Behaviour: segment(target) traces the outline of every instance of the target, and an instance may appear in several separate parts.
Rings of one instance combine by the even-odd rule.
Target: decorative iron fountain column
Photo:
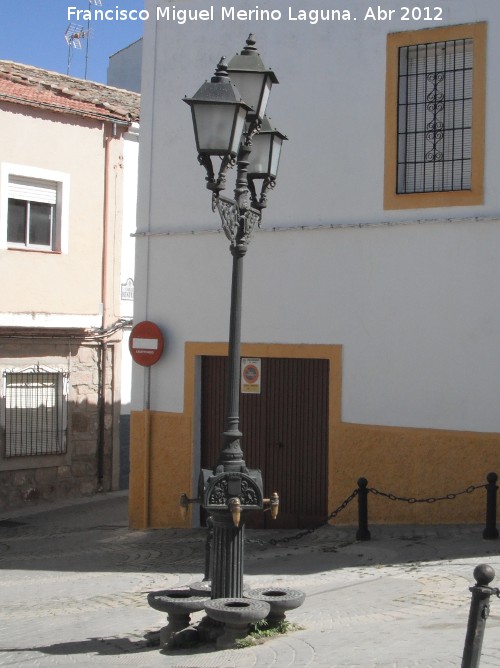
[[[278,82],[275,74],[264,66],[255,46],[255,39],[250,35],[242,52],[233,58],[229,64],[222,57],[210,82],[205,82],[194,96],[183,100],[191,106],[199,162],[207,171],[207,188],[212,191],[212,210],[218,210],[232,256],[232,272],[225,424],[221,451],[213,469],[204,469],[200,472],[198,498],[193,500],[182,494],[181,507],[197,500],[213,519],[210,565],[212,578],[211,599],[243,597],[244,516],[248,511],[261,510],[267,502],[274,518],[277,514],[279,501],[277,492],[268,499],[263,499],[263,484],[260,470],[247,468],[241,445],[242,436],[239,425],[240,362],[243,262],[255,225],[260,226],[263,208],[267,206],[267,191],[275,185],[281,145],[286,137],[271,126],[264,114],[272,84]],[[236,164],[237,170],[233,200],[220,195],[225,187],[227,170]],[[212,155],[222,159],[219,171],[216,176],[212,163]],[[263,183],[259,195],[255,187],[258,179]]]

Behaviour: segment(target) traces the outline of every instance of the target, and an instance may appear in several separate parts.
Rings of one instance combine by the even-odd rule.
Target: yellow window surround
[[[486,22],[468,24],[389,34],[387,40],[386,91],[385,160],[384,183],[384,209],[402,209],[478,205],[484,202],[484,142],[485,120],[486,68]],[[403,193],[397,193],[398,131],[398,108],[399,58],[400,48],[405,47],[466,39],[471,39],[473,44],[472,103],[471,175],[470,189],[444,191]]]

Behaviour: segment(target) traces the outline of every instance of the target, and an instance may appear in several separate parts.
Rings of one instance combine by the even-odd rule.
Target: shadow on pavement
[[[204,573],[206,529],[161,529],[141,531],[128,530],[127,521],[127,496],[102,498],[90,503],[47,510],[0,523],[0,569],[59,571],[165,573]],[[408,564],[416,562],[468,558],[482,559],[498,552],[498,541],[482,539],[482,527],[477,525],[411,526],[378,526],[370,527],[372,540],[364,542],[356,541],[356,527],[327,526],[296,539],[297,531],[247,530],[245,546],[245,572],[250,575],[263,573],[284,575],[313,573],[328,570],[362,566]]]
[[[118,655],[142,652],[154,650],[158,651],[158,643],[153,640],[159,634],[155,633],[146,634],[143,640],[133,641],[126,637],[90,638],[85,640],[56,643],[51,645],[20,648],[10,648],[0,649],[0,658],[2,653],[33,652],[37,652],[49,655],[62,656],[79,654],[84,655],[88,654],[105,655]]]

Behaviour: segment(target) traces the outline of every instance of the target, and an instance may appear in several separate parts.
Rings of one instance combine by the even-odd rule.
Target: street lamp
[[[278,83],[278,79],[272,70],[266,68],[255,46],[254,36],[250,35],[242,52],[234,56],[229,63],[228,72],[232,81],[240,92],[243,98],[251,108],[248,117],[261,120],[264,116],[272,85]]]
[[[282,143],[287,137],[278,130],[272,127],[269,119],[264,115],[259,133],[253,139],[253,144],[248,167],[249,188],[251,193],[251,200],[254,207],[261,209],[267,207],[267,190],[275,186],[280,158]],[[255,186],[255,180],[262,180],[261,192],[258,200]]]
[[[229,240],[233,261],[232,273],[225,425],[222,440],[223,445],[213,469],[201,471],[197,499],[212,517],[213,531],[211,554],[212,599],[241,597],[243,592],[244,512],[252,510],[262,510],[265,504],[270,504],[272,516],[276,518],[279,501],[277,493],[264,500],[261,470],[248,468],[243,457],[239,424],[240,350],[243,261],[255,225],[260,226],[263,208],[267,205],[267,190],[275,185],[281,145],[286,136],[272,127],[265,113],[272,85],[278,82],[275,73],[265,67],[256,49],[254,36],[250,35],[243,50],[228,63],[222,57],[210,82],[205,82],[193,97],[183,99],[191,108],[199,162],[207,172],[207,188],[212,191],[212,208],[218,210],[224,232]],[[220,192],[225,189],[227,169],[237,167],[234,199],[223,197]],[[222,159],[216,175],[212,161],[215,156]],[[191,500],[183,495],[180,502],[185,508]],[[263,182],[260,193],[255,190],[257,181]]]

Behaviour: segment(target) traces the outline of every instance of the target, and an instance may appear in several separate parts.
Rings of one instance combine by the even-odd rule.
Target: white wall
[[[4,248],[0,250],[0,282],[9,287],[2,292],[3,326],[91,327],[101,325],[102,275],[103,168],[104,162],[103,131],[102,122],[77,117],[73,118],[43,110],[30,114],[29,107],[2,104],[1,119],[3,137],[0,159],[0,195],[2,202],[0,209],[0,227],[3,231]],[[17,173],[31,177],[53,179],[63,183],[61,246],[62,253],[28,252],[6,249],[8,173]],[[79,146],[78,155],[67,147]]]
[[[140,189],[138,230],[147,235],[137,240],[136,320],[149,318],[164,328],[168,343],[164,358],[152,371],[152,409],[181,412],[183,397],[183,353],[185,340],[227,341],[231,257],[223,234],[173,234],[219,228],[219,220],[210,210],[210,194],[204,187],[204,170],[197,165],[189,108],[181,102],[211,76],[219,57],[240,51],[249,32],[254,32],[264,63],[274,69],[281,83],[272,90],[269,112],[277,126],[291,137],[284,149],[278,184],[264,215],[264,227],[334,226],[330,229],[257,233],[245,260],[244,299],[242,339],[249,342],[324,343],[343,344],[343,420],[362,423],[499,432],[500,318],[496,294],[499,282],[500,210],[498,179],[500,164],[498,113],[500,102],[500,18],[497,0],[443,0],[443,22],[330,22],[314,25],[296,22],[191,22],[183,26],[164,19],[147,23],[144,43]],[[478,21],[488,20],[485,198],[484,206],[392,212],[383,210],[386,33]],[[142,371],[136,370],[133,406],[143,407]],[[371,3],[361,0],[346,3],[353,15],[362,16]],[[155,1],[145,3],[154,16]],[[295,14],[304,3],[292,2]],[[182,7],[200,8],[189,0]]]
[[[245,262],[242,339],[249,342],[336,343],[343,344],[343,420],[361,423],[487,431],[499,431],[500,319],[496,286],[500,285],[500,267],[496,257],[500,242],[500,220],[489,222],[433,223],[422,225],[383,226],[316,231],[258,234],[250,246]],[[152,369],[152,409],[182,411],[184,341],[227,341],[231,261],[225,239],[219,235],[200,235],[191,237],[156,237],[149,270],[159,278],[151,282],[149,296],[150,312],[166,334],[169,343],[164,359]]]
[[[135,241],[133,235],[136,230],[137,208],[138,162],[139,146],[139,125],[135,123],[123,137],[123,189],[121,253],[120,276],[121,286],[126,286],[125,290],[121,292],[120,315],[124,317],[133,317],[133,300],[129,300],[128,282],[134,279],[135,267]]]
[[[111,56],[110,55],[107,74],[107,85],[141,93],[141,72],[142,50],[142,39],[139,39]]]
[[[133,235],[136,229],[137,211],[138,159],[139,149],[139,125],[135,123],[123,137],[123,200],[120,279],[121,298],[120,303],[120,317],[125,318],[132,318],[134,307],[133,298],[129,300],[131,280],[132,282],[132,296],[135,273],[135,239]],[[130,331],[125,329],[123,333],[121,367],[121,414],[130,414],[132,374],[132,360],[128,348]]]
[[[194,94],[205,79],[210,78],[221,55],[230,57],[241,50],[249,33],[254,31],[264,63],[275,70],[280,82],[272,91],[268,112],[276,125],[289,136],[281,163],[279,183],[266,216],[266,225],[299,225],[312,221],[354,223],[415,218],[415,211],[391,212],[383,210],[383,163],[384,149],[386,41],[387,33],[475,21],[488,20],[488,86],[486,120],[488,147],[485,169],[487,174],[499,173],[500,155],[500,133],[495,132],[500,104],[500,71],[493,65],[499,59],[500,19],[497,0],[447,0],[440,2],[445,20],[441,22],[362,21],[361,17],[371,4],[366,0],[351,0],[346,4],[359,20],[348,22],[326,22],[315,25],[299,21],[262,22],[192,21],[184,26],[164,20],[150,20],[145,26],[142,112],[145,145],[151,146],[153,175],[151,186],[154,193],[150,222],[152,229],[205,228],[211,224],[203,184],[204,173],[197,163],[189,108],[180,100]],[[486,206],[454,208],[453,216],[497,214],[500,209],[500,192],[494,180],[486,178]],[[301,0],[285,4],[275,3],[284,13],[289,4],[297,10],[309,6]],[[419,211],[418,216],[435,217],[442,214],[441,209]],[[145,4],[153,17],[158,0],[151,0]],[[199,3],[188,0],[181,7],[199,9]],[[154,142],[147,133],[152,122],[156,124]],[[237,7],[257,6],[245,1]],[[183,204],[188,196],[190,204],[188,210]],[[214,2],[215,14],[222,3]]]

